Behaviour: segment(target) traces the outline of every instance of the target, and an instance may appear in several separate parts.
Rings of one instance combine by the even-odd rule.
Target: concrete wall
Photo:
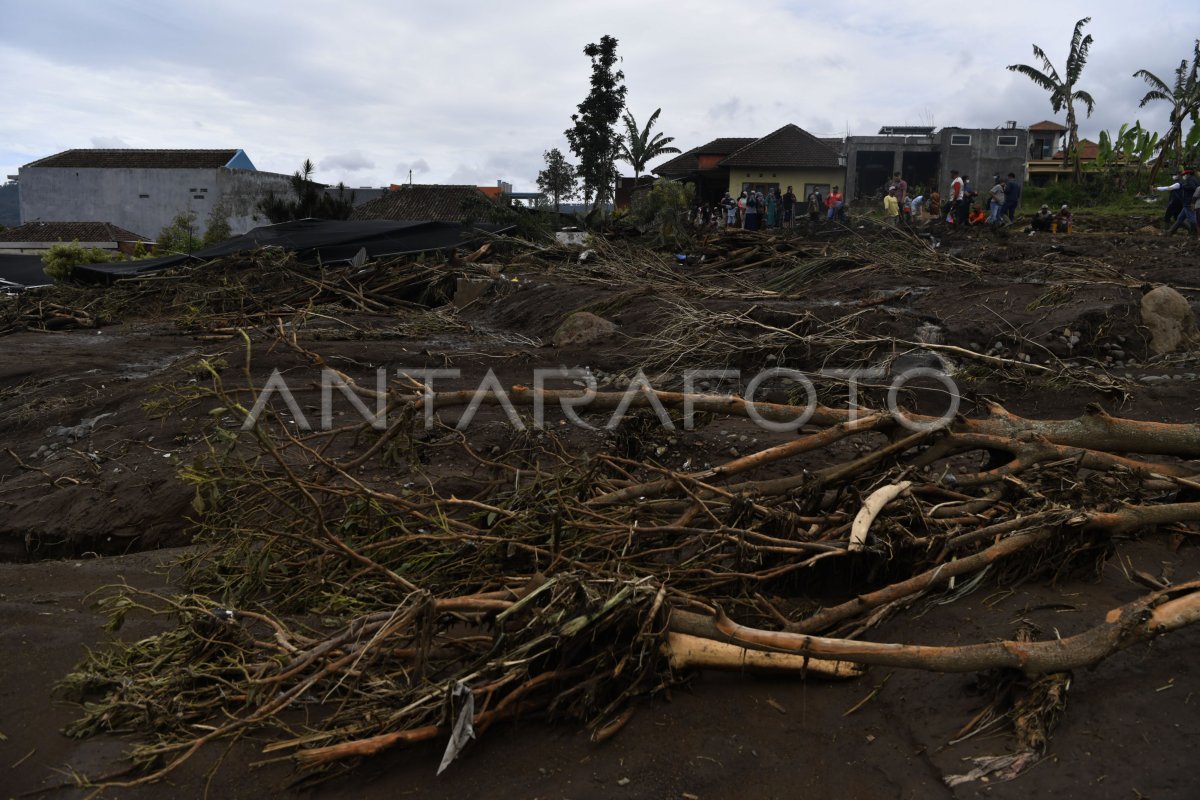
[[[937,154],[937,186],[944,195],[949,190],[950,169],[956,169],[962,174],[971,176],[976,190],[985,193],[990,188],[992,175],[998,174],[1005,176],[1011,171],[1024,181],[1029,138],[1027,129],[992,128],[982,129],[944,128],[931,136],[852,136],[847,140],[847,181],[852,187],[857,186],[864,153],[894,153],[894,160],[891,170],[908,174],[903,165],[906,154],[922,153]],[[970,136],[970,144],[951,145],[953,136]],[[998,140],[1002,137],[1016,137],[1015,145],[999,145]],[[869,193],[875,190],[875,186],[863,187]]]
[[[974,129],[944,128],[939,132],[941,153],[940,168],[941,177],[939,187],[944,194],[948,191],[950,170],[955,169],[963,175],[969,175],[976,191],[984,196],[991,187],[993,175],[999,174],[1003,177],[1012,171],[1023,183],[1026,169],[1028,146],[1028,131],[1024,129]],[[955,135],[966,135],[971,137],[971,145],[951,145],[951,137]],[[999,137],[1016,137],[1016,144],[1002,146],[998,144]]]
[[[271,192],[291,198],[293,194],[290,176],[274,173],[233,169],[219,169],[217,176],[218,202],[228,219],[233,234],[240,234],[259,226],[271,224],[256,208],[258,202]]]
[[[198,235],[203,235],[210,212],[217,205],[229,208],[230,223],[234,233],[242,233],[264,222],[256,217],[254,205],[269,189],[291,192],[288,176],[247,170],[217,169],[103,169],[30,167],[20,169],[21,216],[23,221],[92,221],[107,222],[152,239],[182,211],[195,211]]]
[[[798,198],[804,198],[804,188],[806,184],[826,184],[844,187],[846,174],[844,168],[789,170],[765,168],[736,168],[730,167],[728,192],[735,198],[741,193],[743,184],[778,184],[781,193],[786,191],[788,185],[792,186]]]

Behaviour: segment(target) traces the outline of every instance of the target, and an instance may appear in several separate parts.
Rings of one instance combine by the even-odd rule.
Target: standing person
[[[745,224],[745,229],[750,230],[758,230],[760,222],[761,210],[759,203],[759,193],[751,189],[747,194]]]
[[[901,173],[897,171],[893,176],[893,187],[899,207],[903,208],[908,200],[908,183],[901,178]]]
[[[719,220],[719,227],[724,227],[732,224],[732,219],[733,201],[730,194],[727,190],[723,195],[719,202],[720,211]]]
[[[956,218],[960,219],[960,224],[966,225],[970,224],[971,211],[972,205],[977,195],[969,175],[963,174],[962,179],[963,183],[962,188],[962,197],[960,201],[960,206],[961,214],[956,213]]]
[[[794,226],[794,213],[797,197],[793,190],[793,187],[789,185],[786,192],[783,196],[783,222],[788,227]]]
[[[736,204],[737,211],[736,220],[736,226],[740,228],[745,228],[745,220],[748,203],[748,193],[743,189],[738,198]]]
[[[1192,169],[1184,169],[1180,174],[1180,180],[1169,186],[1155,187],[1157,191],[1172,191],[1179,190],[1181,194],[1181,207],[1176,218],[1170,228],[1166,231],[1166,235],[1172,235],[1182,225],[1186,223],[1192,236],[1197,236],[1197,218],[1194,197],[1200,185]]]
[[[999,225],[1003,219],[1002,212],[1006,199],[1006,186],[998,174],[994,178],[995,182],[989,192],[989,212],[987,220],[987,224]]]
[[[767,228],[772,228],[776,227],[779,211],[779,202],[777,196],[776,189],[772,186],[769,190],[765,199],[766,215],[765,223]]]
[[[844,196],[840,193],[838,186],[833,186],[830,193],[825,202],[828,210],[828,216],[827,218],[830,222],[836,218],[840,221],[844,221],[845,217],[844,207],[845,208]]]
[[[822,214],[823,210],[823,203],[819,192],[815,189],[807,195],[807,208],[810,224],[815,225]]]
[[[957,223],[961,217],[965,225],[966,215],[961,212],[964,192],[964,183],[957,170],[951,170],[950,174],[952,178],[948,200],[948,216],[953,215],[953,221]]]
[[[1171,179],[1173,184],[1170,184],[1176,188],[1171,189],[1168,199],[1168,203],[1164,213],[1163,224],[1164,231],[1169,229],[1182,209],[1183,201],[1183,191],[1180,184],[1182,176],[1178,174],[1174,174]],[[1160,191],[1163,189],[1156,187]]]
[[[884,215],[887,222],[893,225],[899,226],[899,204],[896,196],[898,192],[894,191],[886,194],[883,199]]]
[[[1009,223],[1015,222],[1015,212],[1020,203],[1021,193],[1021,186],[1017,180],[1015,174],[1010,171],[1005,182],[1005,200],[1002,212],[1007,216]]]

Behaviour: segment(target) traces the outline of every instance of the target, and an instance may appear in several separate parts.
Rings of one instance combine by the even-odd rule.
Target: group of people
[[[1173,176],[1173,184],[1155,187],[1157,192],[1170,191],[1163,221],[1167,226],[1167,235],[1172,235],[1182,226],[1186,224],[1192,237],[1197,237],[1197,215],[1200,210],[1200,179],[1197,178],[1193,169],[1188,168]]]
[[[1015,174],[1011,172],[1005,178],[998,174],[993,176],[993,183],[986,196],[986,213],[978,202],[979,195],[973,186],[969,175],[960,175],[957,170],[951,170],[951,180],[947,222],[958,225],[963,225],[983,223],[1000,226],[1011,224],[1015,221],[1016,210],[1020,202],[1022,187]]]
[[[1072,224],[1072,212],[1067,204],[1063,204],[1057,212],[1052,212],[1048,204],[1042,204],[1039,210],[1031,217],[1031,230],[1039,232],[1055,232],[1070,233]]]
[[[846,222],[846,201],[838,186],[834,186],[827,197],[816,188],[805,198],[803,209],[792,186],[787,186],[784,193],[772,186],[765,192],[753,189],[744,190],[735,198],[727,191],[715,206],[701,205],[694,210],[693,222],[700,227],[726,227],[753,230],[792,227],[801,213],[807,212],[809,220],[814,223],[824,220]]]

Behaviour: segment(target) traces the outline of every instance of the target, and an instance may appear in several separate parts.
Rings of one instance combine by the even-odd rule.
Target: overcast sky
[[[192,3],[110,0],[0,0],[0,176],[16,173],[18,166],[71,147],[243,148],[259,169],[290,173],[308,156],[324,181],[371,187],[406,180],[411,168],[415,182],[493,185],[500,178],[531,191],[546,149],[566,146],[563,132],[588,89],[590,64],[581,49],[606,34],[618,37],[630,108],[640,122],[661,106],[658,128],[685,150],[719,136],[760,136],[791,122],[817,135],[874,134],[881,125],[994,126],[1053,118],[1046,93],[1005,65],[1034,62],[1031,44],[1042,46],[1061,73],[1075,20],[1089,14],[1095,43],[1079,86],[1095,96],[1096,113],[1080,125],[1088,138],[1134,120],[1164,131],[1168,110],[1164,104],[1137,107],[1146,86],[1131,73],[1146,68],[1168,80],[1200,34],[1200,2],[1091,2],[912,3],[695,0],[660,3],[645,0],[476,2],[212,0]]]

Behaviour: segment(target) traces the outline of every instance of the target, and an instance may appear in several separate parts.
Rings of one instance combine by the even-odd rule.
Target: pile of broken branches
[[[125,589],[105,600],[116,624],[133,609],[164,616],[173,623],[157,636],[93,652],[64,682],[64,690],[85,703],[74,734],[135,728],[154,738],[132,754],[143,773],[125,784],[158,780],[208,743],[254,730],[271,736],[268,752],[291,754],[302,768],[327,775],[390,747],[448,738],[446,764],[469,735],[513,717],[537,714],[584,721],[599,741],[619,731],[637,704],[701,668],[758,669],[853,679],[868,664],[957,672],[1008,669],[1033,677],[1061,675],[1200,619],[1200,583],[1163,587],[1116,609],[1085,633],[1052,641],[1000,641],[950,647],[875,642],[865,638],[882,620],[931,593],[1099,568],[1115,536],[1200,520],[1200,504],[1187,499],[1200,485],[1186,459],[1200,457],[1200,426],[1150,423],[1112,417],[1094,407],[1075,420],[1022,419],[994,405],[986,417],[906,427],[890,414],[758,402],[752,409],[769,420],[787,421],[809,412],[808,423],[785,441],[704,469],[674,469],[649,457],[600,449],[584,455],[547,430],[513,428],[505,446],[484,451],[447,423],[422,433],[417,422],[432,403],[440,419],[471,402],[474,392],[431,393],[398,381],[385,395],[390,425],[378,432],[365,423],[301,434],[286,413],[264,414],[247,431],[239,429],[257,395],[247,357],[245,375],[231,383],[211,364],[210,452],[182,474],[194,486],[200,551],[188,561],[187,594],[172,597]],[[598,393],[582,412],[600,424],[613,409],[634,410],[626,426],[692,406],[706,424],[751,414],[751,404],[737,397],[642,390],[632,394]],[[822,583],[849,580],[851,599],[821,607]],[[466,474],[444,474],[437,466],[452,449],[472,465]],[[514,386],[507,399],[526,409],[539,399],[532,390]],[[1056,714],[1066,684],[1041,688]],[[540,400],[552,406],[577,390],[546,390]],[[346,379],[370,403],[379,398]]]

